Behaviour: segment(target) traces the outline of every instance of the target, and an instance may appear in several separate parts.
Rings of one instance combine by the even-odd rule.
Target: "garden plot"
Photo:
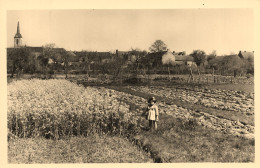
[[[214,130],[221,131],[224,133],[228,133],[237,136],[242,136],[246,138],[253,139],[254,137],[254,128],[253,126],[244,124],[239,121],[235,121],[217,117],[213,115],[211,115],[205,112],[198,112],[174,105],[169,105],[164,103],[158,102],[159,110],[161,114],[165,114],[173,116],[176,118],[180,118],[184,120],[187,120],[194,119],[201,125]],[[141,109],[146,109],[145,108],[147,101],[146,99],[136,96],[123,92],[113,91],[115,90],[109,90],[110,94],[115,96],[115,97],[134,104],[140,106],[140,110],[139,113],[143,113]]]
[[[252,93],[248,93],[236,91],[219,90],[215,89],[210,90],[206,89],[196,89],[181,87],[168,88],[166,87],[158,87],[156,86],[148,88],[149,87],[139,87],[131,86],[129,88],[135,91],[145,92],[148,93],[165,97],[173,99],[178,99],[185,102],[196,104],[200,104],[206,107],[214,108],[222,110],[226,110],[240,112],[244,113],[248,115],[253,115],[254,113],[254,94]]]

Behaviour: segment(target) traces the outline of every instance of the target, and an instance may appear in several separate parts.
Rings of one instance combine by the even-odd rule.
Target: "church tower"
[[[20,33],[19,21],[18,20],[17,28],[17,32],[14,37],[14,48],[18,48],[22,46],[22,35]]]

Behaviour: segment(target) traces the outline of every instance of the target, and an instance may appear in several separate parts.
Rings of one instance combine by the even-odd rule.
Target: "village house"
[[[239,56],[240,58],[247,59],[254,59],[254,51],[251,52],[247,51],[239,51],[238,57]]]
[[[194,58],[192,56],[186,55],[175,55],[175,62],[177,65],[181,65],[186,64],[184,65],[191,66],[192,64],[196,64],[194,62]]]
[[[188,55],[184,55],[182,51],[181,54],[180,54],[176,52],[172,52],[172,54],[175,58],[175,65],[185,65],[192,66],[190,65],[195,64],[194,61],[193,57]],[[168,53],[169,55],[169,51],[163,51],[159,52],[153,53],[148,53],[146,57],[146,59],[151,59],[152,61],[152,65],[156,67],[161,66],[162,64],[162,57],[166,54]]]

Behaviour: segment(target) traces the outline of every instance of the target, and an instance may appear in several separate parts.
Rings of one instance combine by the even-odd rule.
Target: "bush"
[[[189,120],[178,119],[176,125],[177,128],[181,131],[189,130],[190,131],[195,130],[198,126],[199,125],[196,119],[192,118],[187,119]]]
[[[142,80],[139,78],[135,77],[131,77],[131,78],[126,79],[122,82],[129,84],[138,84],[142,83]]]

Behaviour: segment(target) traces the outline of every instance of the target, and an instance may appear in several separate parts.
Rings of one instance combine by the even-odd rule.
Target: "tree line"
[[[143,51],[138,49],[132,49],[127,53],[120,55],[112,54],[107,52],[102,55],[98,54],[98,52],[80,52],[82,55],[76,55],[63,49],[59,50],[55,49],[55,44],[48,44],[43,47],[43,52],[37,56],[33,55],[28,47],[15,48],[7,52],[7,70],[11,75],[12,78],[15,74],[19,75],[23,73],[40,74],[51,75],[57,73],[63,73],[67,75],[71,73],[91,75],[104,74],[109,74],[117,78],[123,75],[129,74],[133,76],[140,74],[191,74],[196,73],[200,75],[201,73],[212,74],[242,76],[249,74],[254,74],[254,59],[251,57],[245,59],[237,55],[225,56],[217,56],[216,51],[214,51],[208,55],[202,50],[194,50],[189,56],[193,58],[193,64],[190,66],[185,63],[181,64],[177,64],[174,57],[168,57],[159,55],[167,50],[167,46],[162,40],[157,40],[149,48],[150,52]],[[179,54],[172,51],[173,55],[185,56],[186,55],[185,51]]]

